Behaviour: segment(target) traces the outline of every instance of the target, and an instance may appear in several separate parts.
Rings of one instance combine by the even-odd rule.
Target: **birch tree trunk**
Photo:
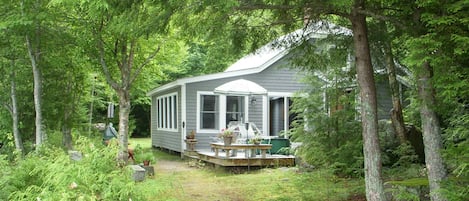
[[[441,130],[438,117],[434,110],[435,104],[435,91],[431,79],[434,71],[428,62],[424,62],[421,69],[418,74],[418,81],[419,97],[421,101],[420,113],[422,124],[423,139],[424,145],[426,167],[428,172],[428,177],[430,189],[430,196],[432,201],[444,201],[447,199],[440,193],[441,186],[441,182],[446,179],[447,173],[446,169],[443,164],[443,160],[441,154],[442,147]]]
[[[15,142],[15,146],[16,150],[22,154],[24,153],[24,148],[21,136],[19,130],[19,126],[18,110],[17,106],[16,89],[16,74],[15,70],[14,61],[12,61],[11,74],[10,73],[11,85],[11,90],[10,94],[11,100],[11,108],[10,112],[12,117],[12,122],[13,134]]]
[[[356,61],[357,75],[360,92],[361,104],[362,133],[363,137],[364,166],[366,190],[366,197],[368,201],[378,201],[385,200],[384,188],[381,173],[382,166],[378,135],[377,106],[376,90],[372,65],[371,60],[367,31],[366,20],[364,15],[359,13],[359,9],[364,9],[365,5],[365,0],[355,0],[353,8],[350,16],[350,20],[352,24],[353,39]]]
[[[130,105],[131,107],[130,98],[130,94],[128,90],[120,90],[118,91],[119,97],[119,132],[118,130],[120,147],[119,157],[121,161],[125,161],[127,164],[128,158],[128,137],[129,129],[128,122],[129,124]]]
[[[42,91],[42,79],[41,72],[38,65],[38,61],[40,56],[40,52],[37,47],[33,47],[30,40],[29,36],[26,36],[26,43],[28,51],[28,54],[30,58],[33,72],[34,92],[34,99],[35,111],[36,117],[35,115],[36,141],[36,146],[39,146],[44,142],[45,138],[44,133],[43,135],[42,116],[41,105],[42,101],[41,97]]]

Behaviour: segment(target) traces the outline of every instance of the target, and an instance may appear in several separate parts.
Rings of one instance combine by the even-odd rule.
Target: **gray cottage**
[[[279,135],[282,130],[288,129],[291,121],[288,110],[291,103],[290,97],[297,91],[306,86],[299,82],[300,77],[295,70],[281,67],[287,64],[283,56],[287,54],[286,50],[273,50],[267,55],[261,53],[248,55],[231,66],[224,72],[213,74],[180,79],[157,88],[147,94],[152,97],[151,116],[151,123],[152,143],[153,147],[159,147],[179,152],[183,152],[185,144],[184,140],[186,135],[192,131],[196,132],[198,143],[195,148],[209,148],[209,143],[220,133],[221,129],[226,128],[230,121],[247,122],[254,123],[263,134],[273,136]],[[236,93],[230,94],[216,93],[214,89],[230,82],[236,86],[240,86],[244,83],[248,84],[255,83],[256,87],[260,87],[266,90],[266,93]]]
[[[183,153],[186,148],[185,139],[188,134],[194,131],[198,142],[194,148],[198,150],[202,149],[206,150],[210,149],[210,143],[232,121],[253,123],[264,136],[276,136],[289,129],[292,118],[288,108],[292,103],[291,98],[295,93],[307,86],[299,81],[302,77],[297,70],[289,68],[288,55],[288,49],[280,47],[272,49],[272,44],[268,44],[257,51],[242,58],[228,68],[224,72],[180,79],[156,88],[146,94],[151,97],[151,130],[152,146]],[[380,98],[379,103],[385,118],[391,107],[389,88],[386,84],[378,84]],[[308,34],[310,38],[322,38],[331,33],[317,31]],[[228,86],[234,89],[233,94],[228,91],[220,92],[216,90]],[[295,34],[305,30],[298,30]]]

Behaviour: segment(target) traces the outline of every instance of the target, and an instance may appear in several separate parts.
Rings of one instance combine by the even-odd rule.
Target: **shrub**
[[[445,142],[446,148],[444,151],[444,156],[452,178],[445,182],[443,186],[444,190],[443,191],[449,200],[465,200],[469,195],[469,129],[469,114],[467,114],[467,110],[461,110],[458,112],[454,112],[454,114],[449,120],[449,127],[445,130],[446,144]]]
[[[292,110],[298,114],[298,118],[294,121],[291,133],[294,140],[302,143],[298,153],[307,162],[317,167],[333,168],[335,174],[343,176],[362,176],[363,160],[362,142],[360,122],[356,121],[356,113],[354,105],[353,93],[349,94],[344,94],[343,90],[340,87],[327,89],[328,108],[324,108],[323,98],[324,90],[310,92],[309,96],[295,99]]]
[[[116,157],[118,146],[103,147],[100,142],[92,142],[82,137],[77,140],[76,148],[83,156],[81,160],[77,161],[71,160],[70,156],[61,149],[50,146],[44,145],[38,150],[27,155],[23,160],[19,160],[16,164],[6,165],[0,162],[1,167],[6,166],[6,170],[3,170],[7,176],[0,179],[0,183],[7,187],[5,193],[0,195],[0,199],[6,198],[4,194],[11,194],[6,200],[112,200],[142,200],[141,193],[135,188],[128,169],[117,167]]]

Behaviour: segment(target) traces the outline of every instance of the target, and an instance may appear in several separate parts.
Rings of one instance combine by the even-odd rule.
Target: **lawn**
[[[149,138],[130,138],[129,141],[129,147],[135,147],[135,146],[139,145],[143,148],[145,149],[147,148],[151,148],[151,139]]]
[[[364,192],[362,181],[358,179],[348,179],[338,178],[326,170],[317,170],[310,172],[302,172],[295,168],[267,168],[259,170],[241,171],[235,171],[222,168],[215,168],[194,159],[188,159],[184,160],[180,159],[179,155],[172,155],[162,151],[156,150],[152,150],[157,159],[155,167],[155,176],[147,178],[144,182],[137,183],[137,187],[146,192],[148,200],[177,200],[181,201],[190,200],[217,200],[221,201],[236,200],[250,201],[265,200],[333,200],[346,200],[350,197],[360,192]],[[143,146],[148,143],[143,139],[131,139],[131,143],[140,144]]]

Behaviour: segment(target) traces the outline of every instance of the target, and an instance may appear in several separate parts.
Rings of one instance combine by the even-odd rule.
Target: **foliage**
[[[397,149],[396,149],[392,151],[395,156],[397,156],[398,160],[393,164],[394,167],[399,166],[403,168],[405,168],[410,166],[413,164],[418,163],[418,157],[415,152],[412,146],[408,143],[403,143],[398,146]]]
[[[248,143],[251,144],[260,144],[262,140],[262,137],[256,132],[253,137],[249,139]]]
[[[444,183],[444,194],[451,200],[463,200],[469,196],[469,190],[467,187],[469,184],[469,132],[467,128],[469,127],[469,113],[466,108],[461,110],[456,110],[454,115],[448,120],[449,124],[448,128],[445,131],[446,144],[447,148],[445,149],[444,154],[448,167],[454,178],[449,180]]]
[[[140,163],[145,162],[143,161],[148,161],[153,164],[156,160],[155,161],[155,157],[151,149],[146,149],[142,148],[139,144],[134,148],[134,154],[135,162]]]
[[[218,136],[221,138],[228,137],[234,137],[234,131],[232,129],[228,128],[226,129],[222,129]]]
[[[1,199],[10,200],[34,200],[38,199],[45,200],[127,200],[130,198],[133,200],[142,200],[141,193],[134,187],[134,183],[130,177],[130,170],[116,166],[116,160],[117,146],[102,147],[101,142],[92,142],[82,137],[77,140],[76,150],[82,155],[81,160],[76,161],[71,159],[69,155],[58,149],[52,146],[43,146],[36,152],[28,154],[23,160],[19,160],[12,164],[7,165],[3,160],[1,163],[4,176],[0,177],[0,182],[5,187]]]
[[[359,122],[355,120],[354,93],[344,95],[344,88],[335,85],[324,89],[326,97],[323,96],[324,92],[317,87],[320,83],[317,78],[312,77],[309,84],[311,85],[310,90],[307,97],[298,98],[294,100],[293,111],[300,115],[295,121],[292,131],[293,140],[302,142],[302,146],[299,149],[299,154],[309,163],[318,167],[332,168],[337,175],[358,176],[362,175],[363,160],[362,151],[361,135]],[[323,101],[324,97],[328,100],[326,106]]]

